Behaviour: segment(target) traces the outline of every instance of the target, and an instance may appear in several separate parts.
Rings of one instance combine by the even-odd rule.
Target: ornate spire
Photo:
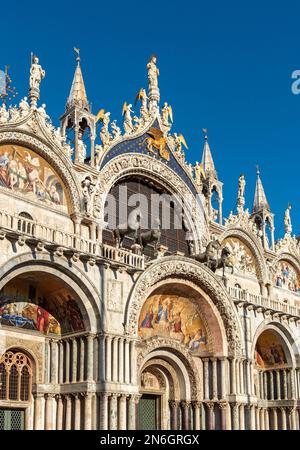
[[[266,197],[264,189],[260,178],[260,173],[258,165],[257,167],[257,178],[255,191],[253,204],[252,213],[260,211],[264,209],[270,211],[270,207]]]
[[[76,57],[77,64],[69,96],[67,101],[66,110],[73,106],[78,106],[81,108],[90,110],[86,92],[82,72],[81,68],[80,49],[75,47],[74,50],[77,54],[77,59]]]
[[[205,140],[202,157],[202,162],[203,168],[205,173],[211,172],[211,173],[215,172],[215,168],[211,152],[210,147],[208,142],[207,129],[203,129]]]

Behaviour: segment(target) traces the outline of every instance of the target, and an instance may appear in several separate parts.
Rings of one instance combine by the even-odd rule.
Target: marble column
[[[272,429],[274,430],[278,430],[278,421],[277,410],[276,408],[272,408]]]
[[[94,358],[93,351],[94,335],[89,334],[87,337],[87,380],[89,381],[93,380],[93,369],[94,365],[92,364],[94,363],[93,356]]]
[[[261,430],[265,430],[265,408],[260,408],[260,418]]]
[[[100,393],[100,430],[108,430],[108,399],[110,394],[105,392],[104,393]]]
[[[238,430],[239,428],[239,404],[237,403],[231,403],[232,418],[232,422],[233,430]]]
[[[209,369],[208,365],[209,363],[209,359],[205,358],[204,360],[203,358],[204,368],[204,398],[205,400],[209,400],[210,399],[209,390]]]
[[[268,399],[268,376],[267,372],[264,371],[263,373],[264,389],[264,399]]]
[[[76,382],[77,380],[77,342],[76,338],[72,338],[72,382]]]
[[[226,386],[227,372],[226,370],[227,362],[226,358],[222,357],[220,360],[221,368],[221,399],[225,399],[226,397]]]
[[[241,404],[239,408],[239,428],[240,430],[244,430],[245,429],[245,425],[244,408],[244,404]]]
[[[230,361],[230,369],[231,377],[230,375],[231,385],[231,394],[236,394],[236,360],[235,358],[231,358]]]
[[[174,400],[172,400],[169,402],[171,413],[171,430],[178,430],[178,412],[179,402]]]
[[[289,429],[292,430],[296,430],[296,420],[295,416],[296,408],[294,407],[291,407],[287,408],[287,409],[289,424]]]
[[[32,396],[34,396],[34,429],[37,430],[43,430],[44,428],[43,419],[44,413],[43,415],[44,403],[44,394],[40,393],[36,393]]]
[[[281,407],[280,409],[281,413],[281,429],[283,430],[287,430],[287,422],[286,411],[285,407]]]
[[[244,360],[243,358],[240,362],[240,393],[243,394],[244,394],[245,390],[244,383]]]
[[[119,339],[118,337],[114,337],[113,342],[113,357],[112,376],[112,380],[113,382],[117,382],[118,380],[118,345]]]
[[[59,393],[57,396],[56,394],[56,400],[57,404],[56,411],[57,411],[56,416],[56,429],[58,430],[62,430],[63,428],[63,404],[62,397]]]
[[[84,429],[87,430],[91,430],[92,428],[92,404],[93,396],[94,394],[90,392],[87,392],[83,394],[84,398]]]
[[[265,398],[264,383],[263,377],[264,375],[263,371],[259,371],[258,374],[259,380],[260,394],[260,398],[263,399]]]
[[[214,430],[215,428],[215,423],[214,410],[214,406],[215,406],[214,402],[206,402],[207,412],[207,419],[208,430]]]
[[[117,401],[118,395],[114,393],[110,396],[109,407],[109,429],[112,430],[117,430],[117,418],[118,414],[117,407]]]
[[[219,408],[221,412],[221,430],[226,430],[227,428],[227,420],[228,404],[225,402],[220,402],[218,405]]]
[[[70,395],[66,395],[65,398],[65,411],[66,409],[65,418],[65,429],[67,430],[71,430],[71,426],[72,408],[72,404]]]
[[[126,338],[125,342],[124,355],[125,365],[125,369],[124,380],[127,385],[130,381],[130,365],[129,346],[129,342]]]
[[[265,426],[266,430],[270,430],[270,424],[269,411],[267,407],[265,410]]]
[[[287,377],[287,373],[286,369],[283,369],[283,399],[286,400],[288,399],[288,388]]]
[[[136,384],[137,380],[136,365],[136,343],[133,339],[130,344],[130,357],[131,365],[130,363],[131,373],[131,382],[134,384]]]
[[[111,361],[112,347],[111,342],[112,344],[112,339],[110,336],[106,336],[105,344],[106,352],[105,351],[106,357],[106,372],[105,377],[106,381],[111,381],[111,374],[112,376],[111,367]]]
[[[139,396],[133,395],[131,395],[129,399],[128,410],[128,429],[131,430],[135,430],[136,428],[136,415],[137,405],[139,400]]]
[[[99,335],[98,338],[98,380],[101,381],[105,381],[105,338],[103,335]]]
[[[260,415],[260,408],[258,407],[255,408],[256,422],[256,430],[261,430]]]
[[[85,364],[85,339],[86,338],[82,337],[80,339],[80,357],[79,374],[79,378],[80,382],[83,382],[85,378],[84,368]]]
[[[275,372],[276,376],[276,392],[277,390],[276,395],[277,393],[276,397],[278,401],[279,400],[281,399],[281,391],[280,374],[280,370],[276,370]]]
[[[274,400],[274,382],[273,371],[270,371],[269,374],[270,391],[270,400]]]
[[[255,430],[255,414],[254,405],[250,404],[248,404],[244,407],[246,407],[248,419],[247,424],[247,429],[250,430]]]
[[[63,341],[59,341],[59,378],[59,384],[62,384],[64,381],[64,350]]]
[[[55,384],[57,384],[58,380],[58,344],[56,340],[52,339],[50,342],[51,350],[51,364],[50,379],[50,383]]]
[[[45,429],[48,430],[53,430],[55,429],[54,422],[54,394],[50,394],[48,392],[45,396]]]
[[[192,403],[194,415],[194,429],[196,430],[200,430],[201,428],[201,421],[200,414],[201,402],[197,401],[193,401]],[[177,413],[177,408],[176,410],[176,415]],[[175,427],[174,429],[176,429]]]
[[[81,428],[81,394],[79,393],[75,393],[77,394],[74,394],[75,403],[74,418],[75,418],[74,423],[74,429],[76,430],[80,430]]]
[[[188,430],[190,429],[189,424],[189,416],[190,402],[186,401],[182,401],[181,403],[182,413],[182,419],[183,417],[182,424],[183,430]]]
[[[211,358],[212,368],[212,398],[215,400],[217,400],[218,396],[218,392],[217,375],[217,358]]]
[[[69,341],[67,338],[65,341],[65,363],[66,361],[65,368],[65,382],[68,383],[69,383],[70,377],[70,346]]]
[[[118,368],[119,366],[118,377],[118,381],[121,383],[125,382],[124,381],[124,340],[125,339],[121,338],[119,340],[119,362]]]
[[[122,394],[119,399],[119,405],[118,424],[118,429],[121,430],[126,430],[127,428],[127,404],[127,398],[125,394]]]

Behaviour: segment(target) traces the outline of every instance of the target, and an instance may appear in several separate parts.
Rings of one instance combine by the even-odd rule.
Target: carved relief
[[[123,282],[116,280],[107,280],[107,308],[110,310],[118,312],[123,312]]]

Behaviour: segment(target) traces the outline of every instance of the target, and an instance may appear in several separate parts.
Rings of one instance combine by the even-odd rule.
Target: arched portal
[[[83,331],[85,328],[83,315],[80,309],[78,294],[73,291],[66,283],[56,276],[50,273],[46,274],[38,270],[30,272],[26,272],[18,275],[5,284],[0,293],[0,322],[2,326],[21,328],[23,331],[28,330],[39,332],[45,335],[52,334],[61,335],[69,333]]]
[[[255,342],[254,353],[255,366],[254,367],[254,394],[257,396],[258,402],[269,406],[267,410],[270,429],[294,429],[294,412],[289,408],[292,403],[295,396],[295,388],[296,380],[294,368],[295,363],[290,343],[286,333],[274,324],[269,324],[257,337]]]
[[[209,399],[222,399],[225,393],[221,378],[225,379],[224,364],[224,357],[228,352],[225,328],[219,313],[216,307],[207,294],[192,282],[170,278],[157,284],[141,307],[138,322],[138,335],[141,340],[141,345],[138,360],[140,395],[138,423],[141,429],[153,428],[158,429],[199,429],[201,419],[204,428],[208,429],[212,427],[221,428],[220,412],[217,407],[214,416],[214,423],[212,423],[209,407]]]

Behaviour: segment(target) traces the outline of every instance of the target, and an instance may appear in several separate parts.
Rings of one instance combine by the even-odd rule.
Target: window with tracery
[[[29,358],[24,354],[20,352],[8,351],[0,357],[0,400],[28,401],[30,399],[30,395],[32,382],[32,367]]]

